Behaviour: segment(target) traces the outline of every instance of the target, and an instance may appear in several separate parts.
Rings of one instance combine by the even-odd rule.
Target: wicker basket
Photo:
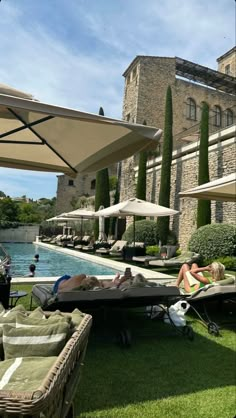
[[[74,396],[81,377],[81,372],[86,351],[88,339],[92,322],[92,317],[86,314],[80,324],[66,344],[54,364],[49,371],[40,388],[35,392],[5,391],[0,389],[0,418],[17,417],[23,417],[25,416],[35,418],[58,418],[73,417],[72,406]],[[46,313],[48,317],[51,313]]]

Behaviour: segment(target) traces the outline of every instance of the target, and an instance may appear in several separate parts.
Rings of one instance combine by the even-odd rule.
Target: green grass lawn
[[[175,333],[171,327],[157,320],[152,321],[146,317],[135,314],[128,310],[127,327],[132,331],[132,344],[130,348],[122,348],[114,342],[115,324],[107,328],[103,323],[93,327],[89,341],[82,378],[75,399],[75,409],[77,417],[88,418],[112,418],[155,417],[170,418],[175,417],[234,418],[236,409],[236,392],[235,388],[236,380],[236,336],[234,328],[222,324],[221,337],[210,336],[207,331],[197,320],[193,315],[188,317],[195,334],[194,340],[190,341],[185,337]],[[232,318],[234,306],[220,313],[215,313],[216,322]],[[29,309],[30,295],[20,300]],[[21,289],[30,292],[31,286],[17,286]]]

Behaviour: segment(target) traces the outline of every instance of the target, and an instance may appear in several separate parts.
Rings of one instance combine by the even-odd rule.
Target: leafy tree
[[[111,191],[116,190],[117,183],[118,181],[117,176],[110,176],[109,179],[109,190]]]
[[[21,203],[19,206],[19,221],[23,223],[40,223],[43,219],[43,217],[40,213],[39,209],[39,205],[38,205],[34,203]]]
[[[6,197],[5,193],[2,191],[0,191],[0,197]]]
[[[115,236],[116,232],[116,225],[119,220],[118,218],[114,217],[111,218],[110,227],[110,234],[113,236]],[[119,203],[120,194],[119,189],[119,181],[117,181],[116,186],[114,197],[114,201],[113,203],[114,205],[118,203]]]
[[[7,198],[0,199],[0,218],[1,222],[5,221],[14,222],[19,221],[19,208],[17,203],[13,201],[10,197],[5,197]]]
[[[173,122],[172,96],[171,88],[172,87],[168,86],[166,95],[165,116],[164,132],[163,149],[162,157],[161,176],[159,198],[159,203],[161,206],[170,207],[170,196],[171,174],[172,151],[173,147],[173,134],[172,130]],[[162,244],[166,244],[169,231],[169,217],[160,217],[157,222],[158,226],[158,230],[160,238]]]
[[[105,168],[97,172],[96,177],[96,182],[95,203],[95,211],[97,211],[98,210],[100,206],[104,206],[104,208],[110,206],[109,180],[109,175],[108,168]],[[99,222],[97,219],[94,224],[94,231],[95,239],[97,239],[99,234]],[[109,219],[105,219],[105,232],[107,236],[109,232]],[[102,107],[100,107],[99,111],[99,115],[100,115],[104,116],[104,112]]]
[[[209,126],[209,108],[206,102],[203,103],[202,112],[200,130],[199,158],[198,177],[198,185],[200,185],[209,182],[209,173],[208,152],[208,148]],[[211,204],[210,200],[198,200],[197,217],[197,228],[211,223]]]

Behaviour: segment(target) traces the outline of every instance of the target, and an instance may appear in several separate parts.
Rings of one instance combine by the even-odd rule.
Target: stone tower
[[[217,59],[218,65],[218,71],[226,74],[232,76],[236,77],[236,47],[235,47],[228,51]]]

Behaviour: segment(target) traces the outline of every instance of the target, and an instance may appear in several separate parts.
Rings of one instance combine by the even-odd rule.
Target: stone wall
[[[39,234],[39,225],[32,225],[28,226],[20,226],[17,228],[0,229],[0,242],[34,242]]]
[[[170,227],[175,231],[182,249],[186,249],[190,236],[196,229],[197,199],[189,198],[180,198],[178,193],[191,188],[197,186],[198,172],[198,144],[192,144],[184,146],[173,153],[173,158],[171,172],[171,186],[170,207],[180,212],[180,214],[170,218]],[[217,178],[222,177],[235,171],[235,155],[235,135],[234,137],[220,141],[209,146],[209,165],[210,179],[213,180]],[[161,165],[161,156],[154,161],[149,162],[149,168],[147,171],[147,200],[158,204],[158,198],[160,185]],[[236,217],[235,204],[230,202],[219,202],[211,201],[212,215],[212,223],[217,222],[232,223],[236,223]],[[122,178],[126,178],[129,174],[124,172]],[[135,178],[139,169],[135,166]],[[122,200],[126,198],[122,190]]]

